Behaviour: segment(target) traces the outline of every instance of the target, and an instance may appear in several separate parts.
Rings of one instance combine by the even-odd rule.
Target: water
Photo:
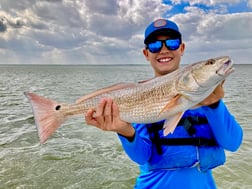
[[[57,130],[55,134],[42,146],[38,144],[37,133],[29,102],[22,93],[26,91],[31,91],[49,97],[58,101],[71,103],[84,94],[105,86],[120,82],[134,82],[152,77],[152,71],[149,65],[143,66],[24,66],[8,66],[0,65],[0,86],[0,188],[34,188],[38,189],[51,188],[55,189],[59,188],[72,189],[78,188],[97,189],[107,188],[112,189],[126,189],[133,188],[138,171],[138,167],[127,157],[122,149],[116,134],[109,132],[103,132],[93,127],[85,125],[84,118],[77,118],[70,120]],[[213,171],[219,189],[247,189],[252,188],[252,127],[252,102],[251,98],[252,90],[252,65],[236,65],[236,72],[229,77],[225,83],[225,101],[230,110],[236,117],[244,129],[244,141],[237,153],[227,153],[227,163]]]

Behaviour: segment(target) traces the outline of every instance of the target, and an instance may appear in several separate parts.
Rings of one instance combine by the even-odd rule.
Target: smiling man
[[[85,117],[87,124],[95,126],[105,131],[112,131],[117,132],[125,151],[130,158],[140,166],[140,173],[135,188],[140,189],[158,189],[162,188],[183,189],[215,189],[216,185],[211,170],[225,163],[225,154],[224,150],[235,151],[238,149],[242,141],[243,132],[240,126],[235,119],[230,113],[221,98],[225,95],[221,83],[210,96],[200,103],[201,107],[186,111],[178,125],[172,134],[165,136],[162,130],[164,121],[150,124],[128,123],[120,120],[119,111],[117,105],[110,99],[102,99],[96,109],[90,109],[87,113]],[[182,41],[182,37],[178,27],[175,23],[169,20],[159,19],[150,24],[146,29],[145,34],[145,46],[143,53],[146,58],[150,63],[154,71],[155,78],[172,72],[179,68],[181,58],[184,52],[185,45]]]

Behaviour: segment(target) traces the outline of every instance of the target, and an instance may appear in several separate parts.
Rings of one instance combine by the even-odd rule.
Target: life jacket
[[[170,170],[174,170],[182,168],[196,167],[197,166],[200,171],[206,171],[213,168],[218,166],[224,164],[226,159],[224,149],[218,145],[214,137],[206,117],[202,116],[188,115],[190,116],[183,117],[178,124],[178,125],[173,134],[170,134],[164,138],[163,133],[163,127],[164,121],[159,122],[151,124],[147,124],[147,129],[151,140],[154,145],[152,150],[156,151],[156,153],[153,153],[147,166],[149,171],[159,170],[161,169]]]

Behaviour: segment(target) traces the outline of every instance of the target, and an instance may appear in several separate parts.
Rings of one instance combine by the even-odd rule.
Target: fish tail
[[[38,95],[37,94],[25,92],[24,94],[29,100],[32,106],[33,111],[36,124],[38,130],[38,134],[39,138],[41,144],[45,143],[46,141],[56,130],[66,119],[66,117],[62,114],[60,110],[61,106],[60,104],[56,102]]]

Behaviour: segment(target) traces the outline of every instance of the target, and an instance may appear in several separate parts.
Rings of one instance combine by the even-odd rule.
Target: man
[[[212,169],[225,163],[225,154],[224,149],[234,151],[238,149],[242,141],[242,129],[230,113],[221,99],[224,95],[224,91],[221,83],[209,97],[199,104],[200,107],[193,110],[187,110],[173,133],[167,136],[163,136],[162,128],[163,122],[148,124],[127,123],[120,120],[118,106],[110,99],[102,99],[96,109],[90,109],[85,116],[86,123],[97,127],[105,131],[113,131],[118,133],[120,140],[125,151],[130,158],[140,166],[140,173],[136,183],[135,188],[158,189],[163,188],[182,189],[212,189],[216,187],[211,170]],[[182,41],[182,37],[178,27],[175,23],[169,20],[159,19],[151,23],[145,30],[145,38],[144,42],[146,46],[142,51],[147,61],[149,61],[154,71],[155,78],[169,73],[179,68],[181,58],[185,49],[185,45]]]

